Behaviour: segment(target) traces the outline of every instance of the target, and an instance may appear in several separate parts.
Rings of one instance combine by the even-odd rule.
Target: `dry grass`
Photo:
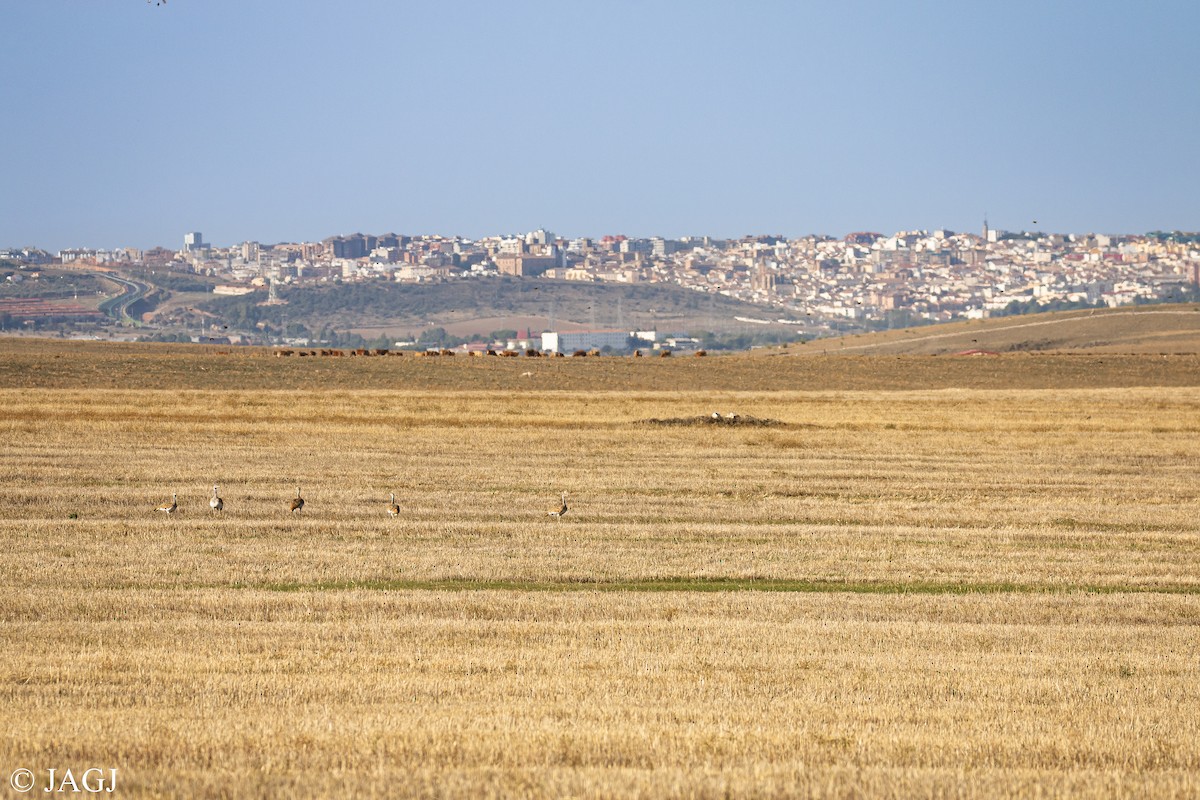
[[[328,796],[905,796],[1194,796],[1200,759],[1194,597],[947,597],[729,594],[712,595],[353,592],[288,594],[210,590],[115,591],[25,599],[6,613],[0,643],[24,656],[4,663],[5,764],[119,764],[121,795]]]
[[[855,349],[858,338],[703,358],[522,358],[470,357],[418,358],[410,354],[380,358],[276,357],[270,349],[220,346],[87,343],[52,340],[0,338],[0,388],[260,390],[375,390],[498,391],[534,397],[550,392],[585,391],[725,392],[736,391],[850,391],[962,389],[1054,389],[1200,386],[1200,352],[1149,355],[1021,352],[988,357],[899,355]],[[932,329],[920,329],[920,336],[931,335]]]
[[[1035,314],[967,321],[818,340],[787,350],[792,355],[848,354],[873,355],[922,355],[951,354],[969,350],[1008,352],[1051,351],[1057,353],[1128,355],[1197,354],[1200,350],[1200,306],[1193,304],[1154,305]]]
[[[0,390],[0,467],[6,475],[0,516],[0,767],[117,767],[119,796],[505,796],[1024,797],[1037,795],[1195,797],[1200,791],[1200,514],[1200,389],[1145,388],[1036,391],[831,392],[664,392]],[[781,420],[782,427],[646,427],[638,420],[705,415],[715,410]],[[561,521],[544,516],[565,489],[572,509]],[[302,519],[286,511],[298,482],[308,502]],[[205,502],[218,482],[228,511],[213,516]],[[152,511],[178,491],[180,515]],[[393,490],[405,512],[393,521],[384,511]]]

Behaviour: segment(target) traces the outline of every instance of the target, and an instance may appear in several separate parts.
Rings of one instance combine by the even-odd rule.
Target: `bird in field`
[[[554,518],[560,518],[566,514],[568,510],[566,499],[567,493],[563,492],[561,496],[561,507],[558,509],[549,511],[547,516]]]
[[[157,507],[157,510],[166,514],[172,514],[176,512],[177,508],[177,495],[173,493],[172,500],[169,504],[164,504]]]
[[[387,509],[388,516],[397,517],[400,512],[400,507],[396,504],[394,493],[391,493],[391,499]]]
[[[297,490],[297,496],[290,502],[290,511],[294,513],[301,513],[305,502],[301,495],[300,488],[298,485]]]
[[[214,484],[212,491],[212,496],[209,502],[210,508],[214,511],[223,511],[223,500],[218,493],[218,486]]]

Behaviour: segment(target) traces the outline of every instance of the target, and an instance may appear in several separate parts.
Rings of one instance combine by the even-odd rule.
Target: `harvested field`
[[[1194,354],[1200,351],[1200,306],[1193,304],[1152,305],[1033,314],[966,321],[814,341],[788,349],[791,355],[946,355],[984,351],[1004,353],[1048,351],[1059,353],[1126,355]]]
[[[116,797],[689,796],[1195,797],[1200,791],[1200,445],[1200,390],[1184,357],[1089,375],[1104,386],[990,389],[1005,376],[976,373],[982,386],[926,390],[728,390],[719,368],[744,369],[736,358],[645,360],[650,369],[710,368],[682,390],[659,389],[654,371],[616,373],[646,383],[599,391],[612,359],[277,358],[247,353],[180,355],[180,349],[21,344],[0,361],[0,548],[0,768],[119,769]],[[492,378],[551,366],[566,366],[586,390],[488,388]],[[336,365],[341,386],[293,385],[312,363]],[[782,423],[645,425],[646,419],[710,420],[713,412]],[[224,513],[207,508],[212,484],[220,484]],[[302,516],[287,511],[298,484],[306,501]],[[976,359],[1001,370],[1024,356]],[[763,370],[805,359],[751,359]],[[409,383],[366,389],[380,374]],[[566,490],[571,512],[547,518]],[[177,492],[176,515],[153,511]],[[392,491],[403,512],[393,520],[385,511]],[[233,388],[255,376],[264,388]],[[1130,385],[1152,373],[1158,385]]]
[[[1015,352],[992,357],[900,355],[842,355],[791,357],[806,352],[794,347],[770,355],[758,352],[694,358],[435,358],[276,358],[276,349],[220,346],[103,343],[0,338],[0,388],[112,389],[329,390],[360,389],[367,390],[506,391],[530,395],[564,391],[845,391],[959,389],[1047,389],[1200,386],[1200,353],[1153,355]]]

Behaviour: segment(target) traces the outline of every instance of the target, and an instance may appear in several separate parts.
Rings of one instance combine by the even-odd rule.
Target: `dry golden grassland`
[[[1102,354],[1126,356],[1131,355],[1195,354],[1200,351],[1200,304],[1156,304],[1140,306],[1020,315],[854,335],[836,339],[817,339],[791,349],[796,354],[817,354],[828,352],[883,355],[948,354],[971,350],[1042,352],[1046,351],[1084,353],[1094,358]]]
[[[270,348],[153,344],[88,343],[57,340],[0,338],[0,388],[291,390],[362,389],[494,390],[529,395],[566,391],[824,391],[923,390],[949,388],[996,389],[1041,389],[1200,386],[1200,353],[1121,354],[1017,352],[993,356],[886,354],[856,347],[874,339],[866,336],[741,354],[634,358],[613,357],[579,358],[417,357],[410,353],[368,358],[278,357]],[[911,332],[926,339],[948,326],[935,326]]]
[[[890,391],[622,391],[592,392],[326,389],[313,391],[0,389],[0,774],[0,797],[12,769],[118,768],[117,796],[754,797],[1197,797],[1200,777],[1200,388]],[[648,427],[639,420],[707,415],[715,410],[780,420],[781,427]],[[227,504],[220,516],[206,506],[214,482]],[[307,501],[302,516],[287,512],[298,483]],[[567,516],[548,519],[561,491],[569,491]],[[391,491],[403,509],[397,520],[385,514]],[[178,492],[176,516],[154,511]]]

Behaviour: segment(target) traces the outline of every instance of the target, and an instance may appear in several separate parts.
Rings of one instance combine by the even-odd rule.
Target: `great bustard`
[[[214,484],[212,491],[212,496],[209,502],[210,508],[214,511],[223,511],[223,500],[218,493],[218,486]]]
[[[388,515],[392,517],[397,517],[400,512],[400,507],[396,504],[394,493],[391,493],[391,498],[387,510]]]
[[[568,510],[567,502],[566,501],[567,493],[563,492],[561,496],[561,507],[556,510],[552,510],[548,512],[548,516],[554,518],[560,518],[566,514]]]
[[[301,513],[305,502],[301,495],[300,488],[298,485],[296,498],[291,501],[290,507],[290,511],[294,513]]]
[[[176,512],[177,508],[177,495],[173,492],[171,503],[158,506],[156,510],[168,514],[172,514]]]

